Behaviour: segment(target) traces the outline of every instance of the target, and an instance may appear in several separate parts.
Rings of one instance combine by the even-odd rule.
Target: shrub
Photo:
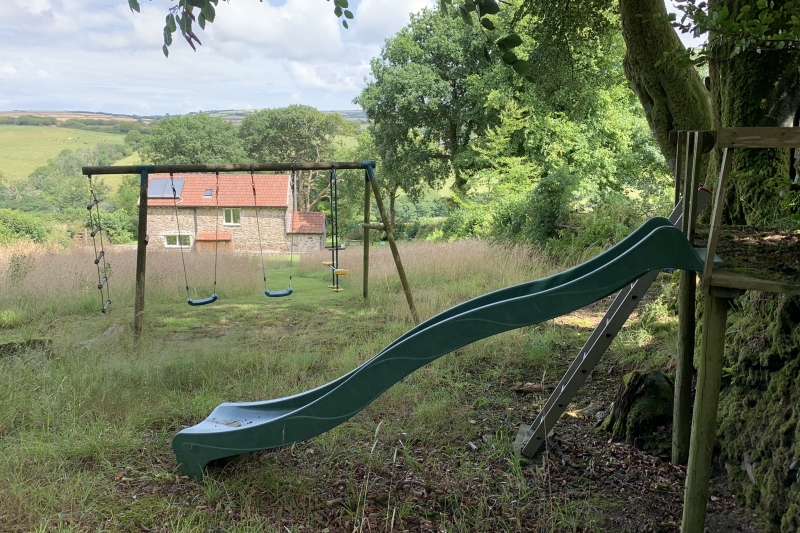
[[[13,240],[26,239],[41,243],[45,242],[48,234],[45,225],[42,220],[33,215],[26,213],[9,209],[0,209],[0,225],[4,230],[5,236]]]

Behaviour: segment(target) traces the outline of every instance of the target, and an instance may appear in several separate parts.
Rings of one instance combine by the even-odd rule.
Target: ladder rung
[[[99,203],[99,200],[96,199],[91,202],[92,203],[87,204],[87,210],[91,210],[93,207]]]
[[[340,288],[333,288],[332,291],[335,292],[340,292],[344,291],[344,289]]]
[[[94,259],[94,264],[97,265],[98,265],[101,260],[104,256],[104,251],[101,250],[99,254],[95,260]]]
[[[331,261],[324,261],[321,263],[325,266],[332,266],[333,264],[333,262]]]
[[[102,310],[102,313],[107,313],[109,307],[111,303],[111,300],[107,300]]]
[[[334,272],[335,275],[339,276],[343,275],[347,275],[349,274],[349,270],[343,269],[335,269]]]
[[[95,237],[97,234],[101,232],[102,228],[102,226],[97,226],[94,231],[93,230],[90,234],[91,237]]]
[[[108,280],[107,276],[104,276],[100,282],[98,284],[98,289],[102,289]]]

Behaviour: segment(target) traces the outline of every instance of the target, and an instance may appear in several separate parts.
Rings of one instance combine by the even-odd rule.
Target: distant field
[[[102,181],[106,183],[111,189],[115,193],[118,189],[122,181],[123,175],[102,175]],[[133,154],[113,163],[114,166],[137,165],[142,164],[141,159],[137,151],[133,153]]]
[[[22,115],[33,116],[47,116],[56,118],[60,123],[69,119],[95,119],[112,120],[129,121],[142,120],[149,123],[150,119],[132,116],[106,113],[85,112],[77,111],[32,111],[26,110],[24,111],[0,111],[0,116],[8,116],[17,117]]]
[[[0,171],[8,180],[16,180],[27,177],[32,171],[41,166],[47,164],[47,160],[55,157],[64,149],[76,150],[82,148],[93,147],[102,142],[117,144],[123,144],[125,135],[104,133],[53,127],[0,125]]]

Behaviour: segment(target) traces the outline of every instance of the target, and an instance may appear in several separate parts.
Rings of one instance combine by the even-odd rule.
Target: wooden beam
[[[365,223],[361,226],[366,230],[377,230],[381,231],[385,230],[385,225],[381,223]]]
[[[414,303],[412,294],[404,270],[393,234],[392,228],[382,200],[377,182],[374,178],[367,183],[370,183],[383,222],[392,253],[405,294],[409,308],[415,324],[419,324],[420,320]]]
[[[800,128],[792,127],[781,128],[773,127],[740,127],[738,128],[722,128],[717,131],[717,146],[724,148],[800,148]]]
[[[289,171],[294,169],[299,171],[314,170],[332,170],[334,166],[338,170],[356,170],[363,169],[367,166],[374,168],[376,162],[370,161],[361,162],[335,162],[291,163],[265,163],[252,165],[248,164],[224,164],[160,165],[114,166],[82,166],[82,175],[105,175],[128,174],[139,174],[145,169],[149,174],[164,173],[223,172],[245,172],[249,173],[251,169],[256,172],[271,171]]]
[[[712,290],[705,302],[704,323],[701,344],[696,396],[693,413],[690,452],[688,462],[681,529],[681,533],[703,533],[705,521],[714,444],[716,439],[716,421],[722,373],[727,314],[731,299],[740,293],[720,293]]]
[[[712,274],[710,284],[713,288],[719,287],[732,289],[751,290],[792,295],[800,295],[800,284],[795,284],[763,279],[731,271],[717,269]]]
[[[692,405],[692,380],[694,371],[696,291],[696,273],[682,270],[680,274],[678,304],[679,318],[675,386],[673,406],[672,450],[671,459],[673,464],[685,466],[689,455]],[[707,139],[703,132],[695,132],[687,141],[686,157],[687,175],[684,191],[684,206],[682,229],[690,243],[694,244],[694,235],[697,213],[698,191],[700,176],[700,155],[704,153],[704,149]],[[691,152],[691,167],[688,166]]]
[[[141,339],[143,323],[143,316],[145,305],[146,256],[147,235],[148,185],[148,171],[145,169],[140,172],[140,189],[137,244],[137,249],[135,283],[135,298],[134,321],[133,335],[135,344],[138,345]]]
[[[701,280],[701,289],[704,294],[708,294],[710,286],[710,280],[713,269],[713,263],[720,232],[725,198],[725,191],[731,168],[733,156],[734,148],[724,148],[720,174],[715,192],[712,216],[707,247],[707,255]]]

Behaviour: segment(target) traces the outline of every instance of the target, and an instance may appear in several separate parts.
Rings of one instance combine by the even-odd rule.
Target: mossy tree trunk
[[[627,49],[624,64],[625,73],[645,112],[648,122],[662,153],[673,170],[675,166],[675,146],[668,141],[670,130],[711,129],[712,122],[709,94],[694,67],[679,67],[669,61],[657,66],[657,62],[663,58],[665,52],[670,52],[683,47],[673,28],[667,24],[654,24],[653,15],[659,13],[665,21],[667,15],[664,0],[620,0],[620,11],[624,37]]]

